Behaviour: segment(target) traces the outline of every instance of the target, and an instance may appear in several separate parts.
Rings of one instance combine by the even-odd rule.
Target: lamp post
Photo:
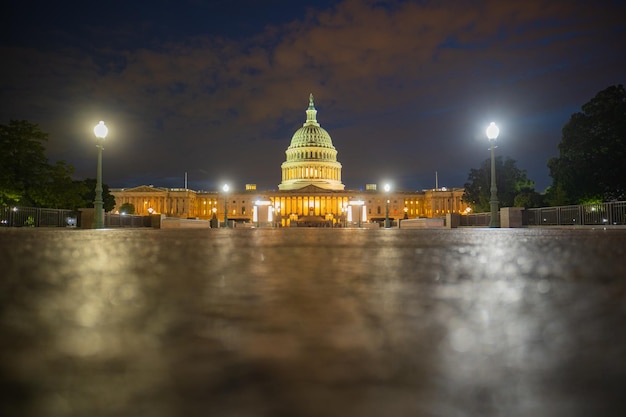
[[[103,143],[108,131],[108,129],[102,120],[94,128],[94,133],[97,139],[98,156],[97,169],[97,179],[95,191],[95,199],[94,203],[95,215],[95,228],[100,229],[104,227],[103,214],[103,201],[102,194],[103,190],[102,183],[102,161]]]
[[[229,191],[229,187],[228,184],[224,184],[223,189],[225,195],[224,196],[224,222],[226,228],[228,228],[228,210],[227,197],[228,199],[227,192]]]
[[[387,197],[386,202],[386,209],[385,214],[386,212],[385,223],[385,228],[389,228],[390,227],[389,222],[389,196],[390,186],[389,184],[385,184],[384,189],[387,195],[385,196]]]
[[[489,227],[494,228],[500,227],[498,212],[498,208],[499,202],[497,196],[496,174],[495,165],[495,143],[499,133],[499,129],[495,123],[492,121],[486,130],[487,137],[490,143],[491,159],[491,183],[490,212],[491,210]]]

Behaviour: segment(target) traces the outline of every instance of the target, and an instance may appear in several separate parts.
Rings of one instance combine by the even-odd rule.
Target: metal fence
[[[80,211],[57,209],[22,207],[0,207],[0,227],[77,227],[90,228],[92,225],[82,225]],[[151,227],[151,221],[149,216],[112,214],[113,213],[105,213],[104,220],[104,226],[108,228],[131,227]]]
[[[485,213],[480,213],[465,215],[460,216],[460,226],[477,227],[486,227],[489,225],[491,216],[490,211]]]
[[[528,209],[523,211],[523,224],[529,226],[577,225],[626,225],[626,201],[569,206],[550,207],[542,208]]]
[[[522,212],[522,222],[523,226],[557,226],[580,225],[626,225],[626,201],[617,202],[551,207],[524,209]],[[460,221],[460,226],[488,227],[491,213],[486,212],[466,215],[462,215]]]
[[[80,213],[76,211],[55,209],[24,207],[2,207],[0,210],[0,225],[4,227],[74,227],[79,225]]]
[[[115,214],[109,213],[105,213],[104,223],[105,227],[109,228],[128,227],[151,227],[151,223],[150,216],[130,215]]]

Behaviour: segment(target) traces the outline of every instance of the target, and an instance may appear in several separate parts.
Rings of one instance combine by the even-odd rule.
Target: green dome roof
[[[313,100],[313,96],[311,93],[310,98],[309,106],[306,112],[307,114],[307,119],[303,126],[295,132],[291,141],[289,149],[303,147],[320,147],[334,149],[331,138],[327,131],[320,126],[316,119],[316,115],[317,111],[314,106]]]

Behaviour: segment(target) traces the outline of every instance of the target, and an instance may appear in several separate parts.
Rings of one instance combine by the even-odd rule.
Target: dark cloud
[[[119,26],[91,25],[70,34],[86,38],[63,47],[4,44],[0,50],[9,63],[1,68],[2,118],[32,119],[51,134],[50,155],[76,165],[78,176],[90,176],[95,153],[90,129],[101,118],[111,127],[105,154],[106,181],[113,186],[127,186],[140,179],[160,186],[188,171],[197,173],[199,183],[212,184],[216,178],[229,177],[241,183],[257,181],[262,188],[273,188],[280,180],[280,166],[292,134],[304,120],[309,91],[314,93],[320,122],[330,132],[344,167],[343,182],[354,188],[392,176],[406,188],[432,187],[435,169],[448,186],[463,186],[469,170],[487,157],[484,128],[493,118],[502,126],[500,152],[517,160],[542,189],[550,183],[545,162],[556,153],[561,128],[572,112],[606,86],[623,82],[626,64],[623,52],[625,37],[624,6],[616,2],[577,2],[565,1],[506,2],[496,1],[470,2],[375,2],[347,0],[280,15],[278,21],[262,13],[262,26],[245,37],[226,30],[203,32],[195,22],[185,32],[178,21],[137,19],[135,31],[128,17]],[[181,5],[176,17],[185,10],[204,10],[193,4]],[[144,30],[151,35],[144,39],[138,34]],[[168,35],[157,36],[167,25]]]

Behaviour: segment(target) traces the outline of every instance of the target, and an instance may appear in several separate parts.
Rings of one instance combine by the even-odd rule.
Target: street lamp
[[[97,181],[95,191],[95,199],[94,203],[95,215],[95,228],[100,229],[104,227],[103,216],[103,201],[102,194],[103,190],[102,183],[102,159],[103,143],[108,131],[108,129],[102,120],[94,128],[94,133],[97,139],[98,156],[97,169]]]
[[[229,228],[228,223],[228,209],[227,200],[228,196],[227,194],[229,190],[229,188],[228,184],[224,184],[223,188],[224,194],[225,192],[224,199],[224,208],[225,206],[224,213],[224,221],[225,227]]]
[[[499,129],[495,123],[492,121],[486,130],[487,137],[490,143],[491,159],[491,185],[490,210],[491,210],[489,227],[495,228],[500,227],[498,212],[498,208],[499,202],[497,196],[496,174],[495,165],[495,143],[499,133]]]
[[[390,227],[389,222],[389,196],[390,186],[389,184],[385,184],[384,189],[387,194],[386,205],[386,211],[385,224],[385,228],[389,228]]]

